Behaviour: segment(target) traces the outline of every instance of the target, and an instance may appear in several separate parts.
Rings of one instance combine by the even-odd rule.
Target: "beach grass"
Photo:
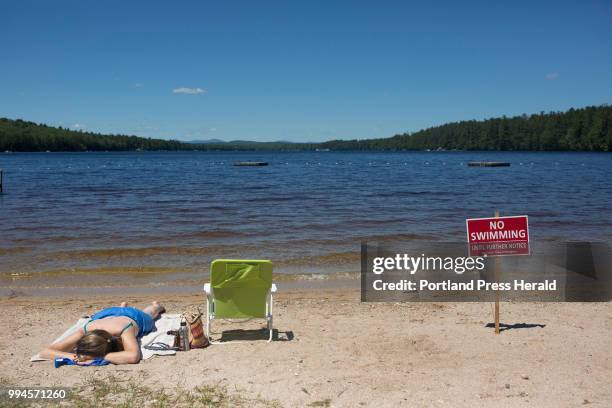
[[[331,406],[331,404],[332,400],[329,398],[325,398],[327,399],[319,400],[315,401],[309,404],[308,403],[308,407],[321,407],[326,408]]]
[[[130,408],[145,407],[149,408],[194,407],[250,407],[273,408],[282,407],[280,402],[257,397],[246,397],[239,389],[230,390],[227,386],[220,384],[209,384],[197,386],[192,389],[185,389],[178,386],[172,387],[152,387],[143,385],[134,378],[124,379],[111,375],[102,377],[96,376],[89,376],[84,379],[81,384],[71,388],[67,398],[55,405],[66,407],[84,408],[89,407],[113,407]],[[7,403],[6,407],[35,407],[49,406],[49,401],[35,400],[27,401],[23,400],[15,401],[3,400],[2,404]],[[1,387],[8,388],[13,385],[9,380],[0,378]]]

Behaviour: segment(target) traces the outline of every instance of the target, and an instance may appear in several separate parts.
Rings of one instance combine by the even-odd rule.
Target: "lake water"
[[[121,284],[127,276],[157,277],[158,282],[185,282],[203,277],[214,258],[261,258],[274,260],[277,273],[291,274],[359,271],[359,241],[404,239],[465,241],[465,218],[491,216],[496,208],[504,215],[529,215],[531,240],[591,240],[612,241],[612,155],[603,153],[430,152],[366,153],[309,152],[301,153],[213,152],[131,152],[127,153],[70,153],[0,154],[0,168],[4,168],[5,190],[0,197],[0,274],[5,285],[27,285],[28,279],[38,276],[54,277],[58,284],[87,283],[95,276],[110,284]],[[511,161],[511,168],[467,168],[468,159]],[[271,163],[266,167],[236,167],[231,164],[239,160],[262,160]]]

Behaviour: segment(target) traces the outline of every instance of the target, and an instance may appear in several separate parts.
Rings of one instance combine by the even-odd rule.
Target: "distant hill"
[[[189,150],[300,150],[302,145],[285,142],[257,142],[236,140],[228,142],[219,139],[185,142],[174,140],[155,139],[126,135],[110,135],[91,132],[73,130],[60,127],[55,127],[17,119],[0,118],[0,152],[7,151],[17,152],[64,151],[155,151],[168,150],[172,151]]]
[[[226,141],[219,139],[206,139],[204,140],[195,140],[187,141],[184,143],[195,144],[218,144],[227,143]]]
[[[185,141],[185,143],[194,144],[231,144],[235,145],[244,144],[271,143],[293,144],[295,142],[285,141],[263,142],[240,140],[225,141],[220,139],[206,139],[202,140],[197,140]]]
[[[108,135],[72,130],[24,121],[0,118],[0,151],[71,151],[190,150],[263,150],[296,151],[323,149],[336,150],[385,150],[390,151],[413,150],[486,150],[509,151],[513,150],[534,151],[612,151],[612,106],[602,105],[569,110],[565,112],[555,112],[477,120],[462,121],[429,128],[413,133],[399,134],[389,138],[352,140],[335,140],[319,143],[257,142],[237,140],[226,142],[218,139],[184,142],[123,135]]]

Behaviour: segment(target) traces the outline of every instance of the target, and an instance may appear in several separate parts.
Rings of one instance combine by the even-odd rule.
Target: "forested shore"
[[[565,112],[552,112],[518,116],[456,122],[433,127],[412,133],[399,134],[389,138],[350,140],[335,140],[319,143],[253,142],[238,141],[221,143],[194,144],[173,140],[157,139],[124,135],[110,135],[51,126],[15,119],[0,118],[0,151],[24,152],[57,151],[113,151],[212,150],[259,150],[302,151],[322,149],[337,150],[481,150],[504,151],[612,151],[612,106],[602,105],[569,110]]]

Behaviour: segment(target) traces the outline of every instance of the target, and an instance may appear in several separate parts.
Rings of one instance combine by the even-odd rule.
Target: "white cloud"
[[[71,127],[75,129],[83,129],[87,127],[83,124],[78,123],[74,123]]]
[[[560,75],[556,72],[552,72],[547,74],[546,74],[545,78],[548,80],[554,80],[558,78],[559,76]]]
[[[181,88],[176,88],[172,90],[172,93],[179,94],[198,94],[207,93],[207,89],[197,88],[179,87]]]

